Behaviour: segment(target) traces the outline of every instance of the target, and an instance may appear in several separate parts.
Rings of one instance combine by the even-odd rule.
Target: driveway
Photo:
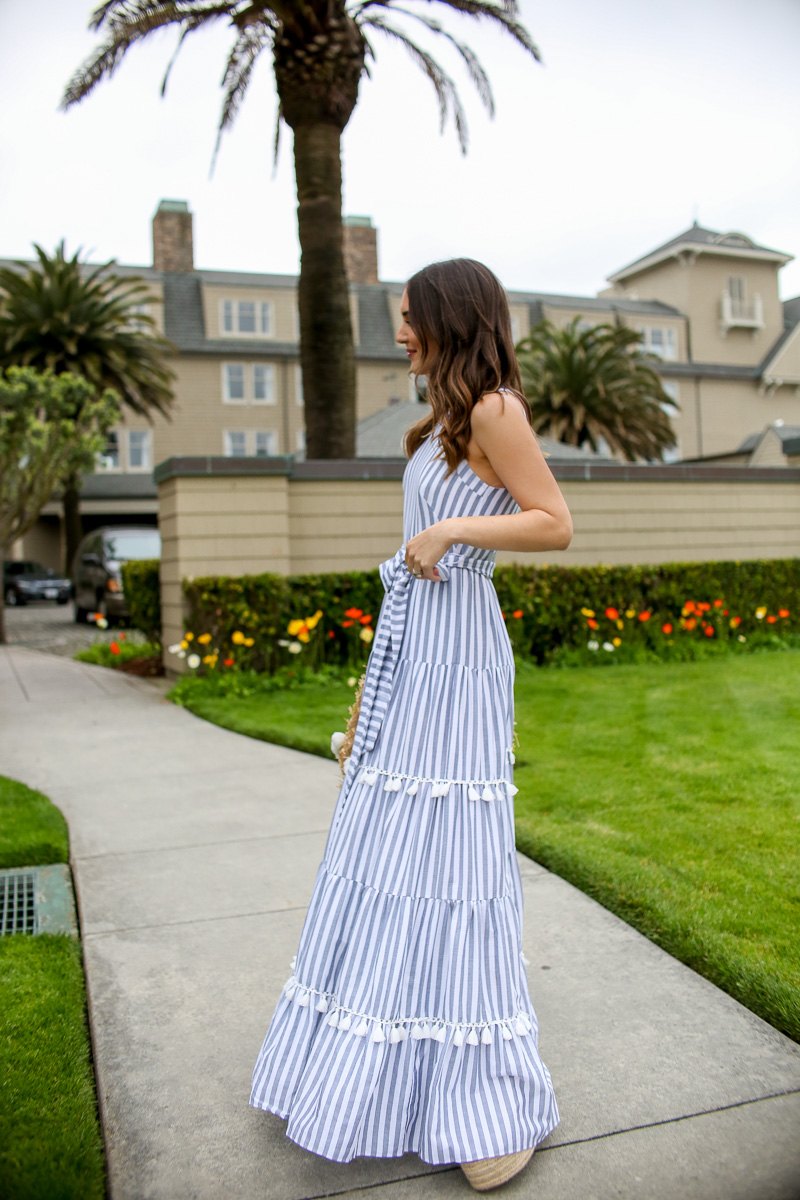
[[[87,648],[98,642],[111,642],[124,633],[126,640],[141,643],[144,639],[139,630],[110,628],[106,630],[97,629],[94,625],[75,624],[74,619],[74,607],[72,603],[60,605],[50,602],[36,602],[20,607],[5,607],[6,638],[9,645],[20,646],[72,658],[79,651]]]

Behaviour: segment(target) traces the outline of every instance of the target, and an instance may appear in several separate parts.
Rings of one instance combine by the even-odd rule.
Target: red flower
[[[343,628],[347,628],[353,625],[355,621],[351,620],[347,620],[342,622],[342,626]]]
[[[345,611],[344,616],[350,618],[354,620],[359,618],[363,615],[363,610],[356,608],[352,607]]]
[[[120,655],[120,649],[119,645],[115,640],[110,644],[109,648],[112,654],[116,655]]]
[[[731,619],[730,624],[732,628],[738,627],[741,622],[741,616],[736,616]]]
[[[686,619],[685,626],[686,630],[692,630],[696,627],[697,623],[696,619],[693,617]]]
[[[370,623],[372,619],[372,614],[367,614],[360,617],[359,620],[362,625],[365,625]]]
[[[223,660],[223,666],[230,667],[234,665],[234,658],[228,658]]]
[[[126,640],[126,634],[122,631],[119,636],[120,640],[122,641]]]
[[[684,604],[683,608],[686,613],[692,613],[697,611],[697,607],[693,601],[689,600]]]
[[[723,606],[724,601],[721,599],[716,599],[713,601],[713,605],[715,608],[719,608]]]
[[[335,636],[335,632],[331,629],[328,633],[328,638],[336,637]]]
[[[790,610],[786,609],[787,608],[783,608],[778,610],[778,616],[783,619],[788,618],[790,614]]]
[[[662,632],[667,635],[673,633],[673,624],[667,622],[662,625]]]
[[[607,607],[605,611],[605,615],[608,619],[612,620],[616,620],[620,617],[617,609],[613,607]]]
[[[649,620],[652,615],[650,611],[644,611],[639,614],[638,618],[640,622],[645,622]]]
[[[519,619],[523,617],[523,610],[518,609],[513,612],[512,615],[514,618]]]
[[[729,615],[729,611],[728,609],[724,609],[723,612],[723,616],[727,616]]]
[[[592,618],[588,618],[587,623],[588,627],[592,629],[598,629],[598,622]]]
[[[504,620],[507,620],[505,612],[504,611],[503,613],[501,609],[501,615]]]
[[[777,617],[773,615],[768,615],[766,619],[768,623],[772,624],[777,622]]]
[[[714,627],[710,624],[706,626],[704,632],[705,632],[705,636],[710,637],[714,637]]]

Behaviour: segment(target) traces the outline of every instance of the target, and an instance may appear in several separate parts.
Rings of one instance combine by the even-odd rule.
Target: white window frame
[[[152,433],[148,430],[140,431],[128,430],[127,460],[129,471],[138,472],[152,471]],[[135,438],[140,438],[144,461],[140,464],[133,464],[133,442]]]
[[[304,408],[304,398],[302,374],[302,366],[298,363],[295,367],[295,394],[297,407]]]
[[[297,452],[305,452],[306,448],[306,430],[303,428],[297,430],[296,435],[296,442]]]
[[[242,405],[247,403],[247,397],[246,364],[239,362],[226,362],[222,364],[222,393],[223,403],[234,405]],[[230,391],[228,370],[232,367],[242,370],[242,390],[243,394],[241,398],[231,396]]]
[[[278,436],[276,430],[257,430],[252,431],[253,437],[253,451],[254,457],[274,457],[278,455]],[[266,438],[268,443],[265,454],[259,451],[259,438]]]
[[[120,431],[116,429],[108,430],[106,437],[106,447],[97,454],[95,468],[98,473],[119,473],[122,469],[122,462],[121,447],[122,439],[120,435]],[[107,465],[105,461],[106,457],[106,449],[113,439],[116,443],[116,465]]]
[[[243,430],[225,430],[223,433],[223,453],[225,457],[238,458],[247,457],[247,431]],[[241,436],[243,440],[243,454],[233,453],[233,442],[232,440],[234,436],[239,437]]]
[[[670,326],[640,326],[639,331],[642,337],[642,350],[655,356],[664,361],[674,361],[677,357],[677,343],[676,330]],[[661,335],[663,339],[660,347],[656,348],[653,342],[653,333]]]
[[[252,390],[253,404],[260,405],[273,405],[277,404],[276,376],[275,365],[271,363],[254,363],[252,373]],[[264,372],[265,388],[265,397],[259,398],[257,394],[257,379],[259,372]]]
[[[275,337],[274,305],[272,301],[244,300],[226,298],[219,301],[219,326],[220,336],[224,338],[234,338],[250,340],[271,339]],[[254,310],[254,329],[245,331],[241,329],[241,315],[242,305],[252,305]]]

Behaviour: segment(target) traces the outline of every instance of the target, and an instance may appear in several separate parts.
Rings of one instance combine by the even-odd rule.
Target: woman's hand
[[[425,578],[433,581],[442,582],[435,565],[457,540],[450,534],[450,520],[446,519],[427,528],[406,542],[405,562],[412,574],[416,572],[418,578]]]

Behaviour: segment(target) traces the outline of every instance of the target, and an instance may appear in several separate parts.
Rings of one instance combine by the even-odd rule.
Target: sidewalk
[[[251,1069],[294,954],[337,795],[337,763],[255,741],[209,725],[165,701],[160,685],[22,648],[0,647],[0,772],[44,791],[68,818],[89,989],[90,1014],[113,1200],[288,1200],[335,1195],[374,1200],[475,1196],[456,1167],[432,1168],[415,1157],[334,1164],[300,1150],[285,1137],[283,1120],[248,1108]],[[800,1200],[800,1048],[562,880],[520,857],[525,896],[525,950],[543,1057],[553,1078],[563,1121],[524,1173],[495,1195],[562,1200]]]

